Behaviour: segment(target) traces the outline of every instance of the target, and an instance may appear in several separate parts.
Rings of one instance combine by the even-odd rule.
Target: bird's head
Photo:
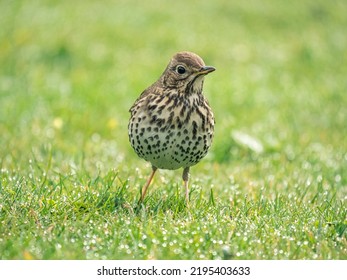
[[[206,66],[203,60],[197,55],[191,52],[185,52],[187,51],[177,53],[173,56],[162,76],[164,86],[170,88],[177,88],[179,92],[189,95],[195,93],[201,93],[202,91],[204,76],[211,72],[215,71],[215,68],[211,66]]]

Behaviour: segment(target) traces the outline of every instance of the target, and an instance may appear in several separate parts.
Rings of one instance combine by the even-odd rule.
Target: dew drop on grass
[[[174,254],[179,255],[181,254],[181,249],[177,248],[174,249]]]

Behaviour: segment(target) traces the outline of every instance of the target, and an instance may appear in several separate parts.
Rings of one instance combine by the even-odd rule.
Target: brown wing
[[[148,98],[149,95],[161,95],[163,91],[163,88],[160,81],[157,81],[157,82],[153,84],[141,93],[132,106],[129,110],[130,113],[134,113],[133,112],[136,107],[138,109],[139,107],[146,106],[151,99],[152,98]]]

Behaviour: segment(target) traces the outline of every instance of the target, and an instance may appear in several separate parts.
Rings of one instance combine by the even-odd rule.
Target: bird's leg
[[[138,203],[141,204],[143,201],[146,194],[148,188],[152,180],[157,169],[157,167],[153,166],[152,167],[152,172],[148,180],[144,186],[143,186],[141,194],[141,197]]]
[[[188,186],[189,174],[189,169],[191,168],[187,167],[185,168],[184,168],[182,177],[185,189],[185,195],[186,203],[188,206],[189,200],[189,190]]]

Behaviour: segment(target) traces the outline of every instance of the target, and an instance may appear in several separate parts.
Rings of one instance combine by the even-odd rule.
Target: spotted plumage
[[[152,164],[152,174],[142,190],[141,203],[144,198],[148,187],[157,169],[167,169],[171,170],[183,168],[183,179],[186,190],[186,201],[189,197],[188,186],[189,168],[197,163],[207,154],[212,142],[215,122],[212,111],[202,92],[204,76],[216,69],[214,67],[206,66],[199,56],[190,52],[180,52],[174,55],[160,78],[143,92],[130,109],[131,115],[128,128],[129,138],[132,147],[139,156]]]

